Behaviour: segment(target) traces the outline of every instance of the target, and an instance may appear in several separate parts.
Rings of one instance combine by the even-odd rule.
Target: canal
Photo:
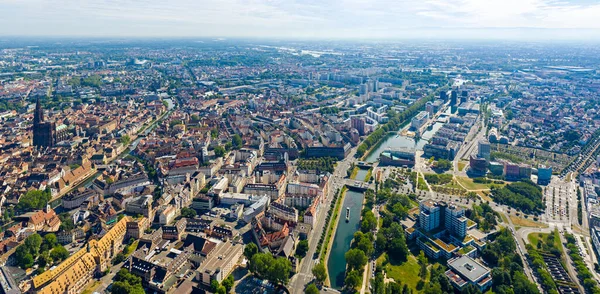
[[[350,248],[354,233],[360,229],[360,215],[362,208],[364,193],[348,190],[346,193],[334,238],[328,261],[328,272],[332,288],[338,289],[342,289],[344,285],[345,271],[346,267],[345,254]],[[350,208],[350,217],[348,222],[346,222],[346,207]]]
[[[422,135],[420,139],[415,140],[414,138],[406,136],[395,134],[388,135],[380,145],[368,155],[365,161],[368,162],[376,162],[382,152],[389,148],[413,148],[416,150],[423,150],[423,148],[428,142],[435,134],[445,123],[439,122],[435,122],[431,128],[426,130]],[[450,107],[443,113],[446,115],[450,115]]]
[[[360,181],[364,181],[368,180],[366,178],[368,171],[368,169],[359,168],[359,169],[356,175],[355,180]]]

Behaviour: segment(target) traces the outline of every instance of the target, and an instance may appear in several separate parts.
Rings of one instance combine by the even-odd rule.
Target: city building
[[[484,292],[492,286],[492,279],[490,270],[472,258],[467,256],[462,256],[447,261],[448,269],[445,274],[453,286],[459,291],[460,291],[470,284],[475,286],[482,292]]]
[[[411,129],[415,130],[419,130],[422,126],[426,124],[429,118],[429,113],[425,111],[420,111],[416,116],[412,118],[411,123]]]
[[[39,294],[74,293],[81,293],[91,280],[95,274],[103,272],[111,263],[112,258],[120,251],[120,247],[126,234],[126,223],[131,220],[126,215],[110,229],[103,237],[98,240],[92,239],[87,243],[85,247],[73,254],[57,266],[50,269],[37,276],[32,279],[32,290]]]
[[[68,130],[65,125],[61,125],[57,127],[55,122],[51,121],[46,121],[44,117],[44,111],[41,106],[40,101],[38,96],[36,104],[34,115],[33,126],[33,145],[40,147],[50,147],[54,146],[59,142],[65,140],[68,136]]]
[[[484,158],[489,161],[490,159],[491,161],[491,146],[488,140],[482,140],[478,142],[478,156]]]
[[[538,178],[537,183],[540,185],[546,185],[550,183],[552,175],[552,167],[548,167],[543,165],[540,165],[537,169],[537,174]]]

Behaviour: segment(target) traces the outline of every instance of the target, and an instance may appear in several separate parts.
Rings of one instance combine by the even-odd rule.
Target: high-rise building
[[[437,202],[431,200],[422,201],[419,205],[420,210],[419,219],[420,227],[427,232],[435,229],[440,226],[440,214],[441,209]]]
[[[468,100],[468,91],[464,90],[461,93],[461,103],[467,102]]]
[[[453,106],[457,105],[458,99],[458,95],[456,90],[452,90],[451,92],[450,105]]]
[[[362,117],[352,117],[351,120],[351,124],[352,128],[356,129],[360,135],[365,135],[365,125],[366,123],[364,118]]]
[[[480,140],[478,143],[478,156],[484,158],[489,161],[491,157],[491,147],[490,143],[486,140]]]
[[[453,235],[455,235],[461,238],[465,238],[467,231],[467,219],[465,216],[465,211],[461,208],[454,205],[450,205],[444,209],[445,224],[445,228]]]
[[[552,174],[552,167],[547,167],[542,165],[538,167],[538,178],[537,183],[540,185],[545,185],[549,183],[550,183]]]
[[[359,93],[360,95],[364,95],[368,93],[369,88],[367,84],[361,84],[359,88]]]
[[[441,91],[440,94],[440,99],[444,101],[445,103],[448,99],[447,92],[444,90],[445,91]]]

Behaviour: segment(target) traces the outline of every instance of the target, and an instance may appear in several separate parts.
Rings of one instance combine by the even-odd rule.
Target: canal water
[[[362,208],[364,193],[348,190],[346,194],[339,219],[337,228],[328,261],[328,272],[332,288],[338,289],[342,289],[344,285],[345,271],[346,267],[345,254],[350,248],[354,233],[360,229],[360,215]],[[346,208],[350,207],[350,217],[348,222],[346,222]]]
[[[368,162],[376,162],[382,152],[389,148],[413,148],[417,150],[423,150],[423,148],[428,142],[435,134],[445,123],[439,122],[435,122],[430,130],[428,129],[422,134],[421,139],[414,140],[416,139],[406,136],[399,135],[393,134],[388,136],[383,143],[379,145],[377,149],[376,149],[368,155],[365,161]],[[449,107],[444,113],[447,115],[450,115],[451,111]]]
[[[368,169],[364,169],[360,168],[359,169],[355,178],[355,180],[364,181],[368,180],[366,178],[368,171]]]

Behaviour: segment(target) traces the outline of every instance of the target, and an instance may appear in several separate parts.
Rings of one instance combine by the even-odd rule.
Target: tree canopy
[[[288,282],[290,274],[292,270],[292,266],[290,261],[283,257],[274,258],[272,254],[266,253],[257,253],[252,256],[250,264],[250,271],[257,276],[262,279],[266,279],[275,284],[285,284]]]
[[[49,190],[44,191],[38,190],[30,190],[24,195],[19,199],[19,203],[15,206],[17,211],[32,211],[36,210],[43,209],[51,199],[51,194]]]
[[[514,207],[528,213],[536,213],[544,209],[545,206],[542,200],[542,188],[529,180],[518,182],[509,184],[501,188],[492,187],[491,194],[496,202]]]

